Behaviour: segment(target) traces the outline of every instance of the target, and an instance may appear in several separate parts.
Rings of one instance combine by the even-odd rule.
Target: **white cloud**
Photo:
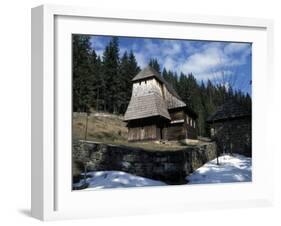
[[[157,58],[160,64],[168,70],[174,71],[178,73],[182,72],[186,74],[193,73],[196,78],[200,81],[201,80],[205,81],[209,79],[212,80],[217,81],[224,77],[224,79],[234,77],[234,71],[236,67],[246,63],[246,57],[251,53],[251,49],[249,44],[239,43],[228,43],[226,44],[222,42],[201,42],[190,41],[188,42],[176,40],[170,40],[156,41],[149,39],[144,41],[142,46],[134,46],[134,49],[139,49],[135,53],[137,61],[141,67],[145,67],[150,58]]]
[[[120,47],[119,49],[119,53],[120,59],[124,54],[126,50],[128,55],[129,51],[127,48],[126,48]]]
[[[148,55],[153,56],[151,57],[156,56],[160,54],[160,48],[159,48],[160,46],[152,41],[153,40],[147,39],[145,39],[144,42],[142,49],[142,51],[146,53]]]
[[[177,72],[177,63],[174,59],[170,57],[166,57],[163,62],[163,64],[167,71],[168,70],[174,71],[176,70]]]
[[[246,51],[247,51],[248,48],[249,50],[250,44],[246,43],[231,43],[227,44],[224,48],[224,52],[227,54],[232,54],[241,52]]]
[[[224,82],[224,84],[222,84],[225,88],[227,92],[229,90],[230,86],[231,86],[229,82]]]
[[[157,41],[149,39],[145,39],[141,47],[134,44],[133,47],[135,53],[137,49],[137,53],[142,54],[143,58],[145,58],[147,62],[152,58],[157,58],[160,64],[167,68],[168,69],[175,70],[174,66],[175,66],[176,59],[178,58],[181,53],[183,49],[182,43],[178,41],[171,40],[167,40]]]
[[[140,67],[142,68],[146,67],[148,63],[146,58],[144,54],[140,52],[135,52],[134,54],[137,62]]]
[[[231,83],[227,80],[231,80],[231,76],[235,74],[231,71],[216,70],[218,71],[213,71],[201,73],[195,74],[194,75],[198,81],[204,81],[211,80],[216,83],[223,83],[225,84],[226,82]]]
[[[235,67],[242,65],[246,63],[246,58],[251,52],[250,44],[234,43],[225,44],[217,42],[215,43],[209,43],[204,45],[188,57],[185,61],[181,63],[180,70],[186,74],[190,73],[192,72],[198,80],[204,80],[211,79],[209,80],[219,79],[223,76],[226,77],[226,76],[230,77],[234,75]],[[240,55],[233,56],[233,54],[238,54]]]
[[[184,47],[182,47],[188,54],[192,54],[196,52],[198,52],[199,48],[198,50],[199,47],[195,47],[194,42],[183,42],[182,45]]]
[[[103,50],[102,49],[100,50],[95,50],[95,51],[97,55],[98,56],[102,58],[103,54]]]
[[[142,41],[136,41],[130,46],[124,46],[120,45],[120,56],[122,56],[125,51],[130,51],[132,48],[139,66],[142,68],[146,66],[150,58],[157,58],[159,63],[168,70],[174,71],[178,73],[182,72],[186,74],[193,73],[198,80],[217,80],[223,76],[227,76],[229,77],[233,76],[235,71],[238,67],[247,63],[247,58],[251,53],[251,44],[247,43],[235,43],[215,42],[193,41],[173,40],[145,39]],[[98,37],[96,37],[91,39],[95,46],[97,55],[102,56],[103,50],[106,44],[105,42]]]
[[[105,45],[102,40],[102,37],[96,36],[92,36],[90,40],[91,42],[91,46],[96,50],[100,49],[104,49]]]
[[[219,48],[210,47],[212,48],[208,48],[201,52],[195,53],[189,56],[186,60],[182,65],[182,68],[181,68],[184,73],[188,73],[191,72],[195,74],[205,73],[210,71],[215,70],[219,67],[227,63],[228,59]]]
[[[163,41],[163,44],[158,47],[160,47],[160,51],[161,51],[163,55],[169,56],[173,56],[180,53],[182,50],[182,46],[180,42],[172,40],[167,40]]]

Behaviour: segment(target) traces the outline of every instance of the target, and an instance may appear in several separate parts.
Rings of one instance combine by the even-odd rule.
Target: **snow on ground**
[[[217,183],[240,182],[250,182],[252,179],[252,159],[244,156],[236,154],[232,156],[228,155],[220,156],[219,159],[219,165],[217,165],[217,159],[212,160],[196,170],[196,171],[186,178],[189,181],[188,184],[200,184]]]
[[[89,184],[88,188],[82,190],[93,190],[105,188],[117,188],[134,187],[153,186],[157,186],[166,185],[166,183],[134,175],[120,171],[93,171],[95,172],[91,172],[87,173],[88,178],[87,179],[87,183]],[[84,183],[84,180],[82,180],[78,183],[74,184],[74,187],[78,187]]]
[[[241,155],[225,155],[219,157],[219,165],[217,165],[217,160],[215,159],[207,163],[195,171],[189,176],[185,177],[189,184],[200,184],[217,183],[240,182],[248,182],[252,180],[252,159]],[[136,187],[151,186],[155,186],[168,185],[163,182],[142,177],[133,175],[125,172],[119,171],[96,171],[87,173],[87,178],[86,180],[89,185],[88,188],[82,190],[93,190],[107,188],[117,188]],[[73,185],[75,187],[79,187],[84,184],[83,178],[80,182]]]

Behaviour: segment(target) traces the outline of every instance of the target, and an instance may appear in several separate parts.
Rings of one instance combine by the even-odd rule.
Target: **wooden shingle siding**
[[[191,128],[189,132],[186,130],[188,129],[186,116],[194,121],[198,115],[190,109],[181,99],[171,85],[161,77],[161,75],[152,68],[149,65],[136,75],[133,79],[133,89],[131,99],[123,119],[128,123],[127,125],[129,134],[128,139],[130,141],[157,140],[179,140],[189,138],[190,135],[193,138],[197,136],[195,128]]]
[[[164,91],[165,101],[166,99],[168,109],[172,109],[181,107],[185,107],[186,105],[182,100],[176,97],[170,93],[166,86],[165,85],[163,89]]]
[[[124,116],[125,121],[128,121],[137,119],[141,119],[149,117],[158,116],[162,116],[170,120],[170,116],[167,109],[167,106],[164,100],[158,94],[152,93],[151,94],[142,96],[136,96],[131,98],[129,105],[126,112]]]
[[[133,84],[132,98],[133,97],[148,95],[153,93],[157,94],[161,96],[163,96],[161,85],[156,79],[152,78],[149,79],[144,81],[141,81]]]

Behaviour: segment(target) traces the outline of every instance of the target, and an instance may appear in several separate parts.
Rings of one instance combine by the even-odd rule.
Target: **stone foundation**
[[[147,150],[118,145],[111,145],[99,143],[87,142],[75,142],[73,145],[73,161],[81,166],[87,164],[87,171],[94,171],[111,170],[122,171],[136,175],[157,180],[160,180],[170,184],[179,184],[186,183],[185,177],[204,164],[212,159],[216,158],[216,145],[213,141],[205,144],[174,151],[163,151]]]

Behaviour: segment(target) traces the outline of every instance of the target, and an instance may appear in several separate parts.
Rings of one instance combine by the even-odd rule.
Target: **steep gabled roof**
[[[154,77],[159,81],[164,84],[170,93],[174,96],[180,100],[182,100],[181,99],[177,93],[174,89],[159,73],[153,68],[149,65],[146,67],[137,74],[132,80],[134,82],[141,80],[144,80],[148,78]]]
[[[184,103],[177,93],[169,83],[156,71],[150,66],[147,66],[135,76],[132,80],[134,82],[146,80],[153,77],[159,81],[165,87],[168,94],[165,94],[165,99],[157,93],[151,93],[148,95],[136,96],[132,96],[126,112],[124,116],[124,120],[126,121],[143,118],[155,116],[161,116],[165,118],[170,120],[170,116],[168,110],[171,110],[180,108],[184,108],[188,111],[186,103]],[[197,114],[190,109],[188,110],[189,114],[196,118]]]
[[[124,116],[124,121],[128,121],[131,120],[144,118],[156,116],[161,116],[169,120],[171,119],[167,109],[167,105],[166,103],[161,96],[155,93],[152,93],[148,95],[138,96],[133,96],[131,99],[126,112]]]
[[[142,80],[152,77],[156,77],[157,79],[161,81],[161,77],[159,73],[150,66],[149,65],[146,67],[137,74],[132,80],[133,82],[135,81]]]
[[[225,104],[221,105],[214,113],[207,118],[207,122],[212,122],[219,121],[228,120],[236,118],[245,117],[250,117],[251,115],[251,111],[240,105],[240,104],[233,100],[228,100],[230,101],[225,102]]]
[[[166,98],[167,106],[169,110],[172,109],[180,108],[188,106],[182,101],[182,100],[178,98],[173,95],[171,95],[171,96],[167,98],[166,96]]]

